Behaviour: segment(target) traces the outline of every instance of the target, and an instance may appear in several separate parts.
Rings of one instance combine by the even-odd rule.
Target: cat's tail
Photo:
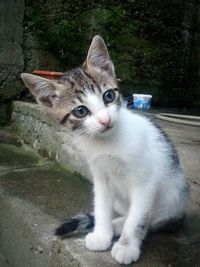
[[[72,234],[85,234],[92,230],[94,226],[94,215],[91,213],[80,213],[64,221],[63,222],[55,231],[55,235],[59,236],[60,238],[64,238]]]

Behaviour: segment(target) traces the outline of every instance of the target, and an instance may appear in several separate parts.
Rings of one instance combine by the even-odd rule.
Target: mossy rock
[[[11,112],[11,106],[10,104],[6,104],[0,103],[0,126],[3,126],[9,124],[10,120]]]

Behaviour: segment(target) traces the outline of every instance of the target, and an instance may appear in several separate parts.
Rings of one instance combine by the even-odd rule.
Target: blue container
[[[146,110],[150,108],[151,101],[152,97],[152,95],[140,94],[133,94],[133,109],[142,110]]]

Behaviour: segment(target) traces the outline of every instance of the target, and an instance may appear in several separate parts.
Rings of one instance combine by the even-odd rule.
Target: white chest
[[[106,176],[107,183],[110,191],[114,194],[118,194],[124,197],[127,195],[131,187],[130,184],[131,183],[130,178],[128,167],[125,161],[119,157],[115,156],[108,155],[106,156],[99,156],[99,157],[95,159],[94,163],[93,163],[95,168],[97,169],[100,176],[102,175]]]

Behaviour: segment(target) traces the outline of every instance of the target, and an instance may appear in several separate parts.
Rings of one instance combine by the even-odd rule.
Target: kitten
[[[111,251],[112,256],[121,264],[128,264],[139,259],[142,241],[149,230],[155,229],[172,221],[178,221],[184,214],[188,194],[187,185],[179,163],[175,148],[163,132],[146,118],[135,114],[124,107],[119,90],[114,68],[105,44],[101,36],[94,36],[86,60],[82,67],[67,72],[57,81],[48,80],[34,75],[23,73],[21,77],[36,99],[38,103],[59,120],[61,124],[73,132],[74,141],[84,154],[93,175],[94,189],[94,214],[80,214],[64,222],[56,231],[57,235],[64,237],[71,233],[84,232],[94,227],[93,231],[87,234],[85,241],[86,246],[89,250],[100,251],[107,250],[111,245],[113,236],[120,236],[114,244]]]

